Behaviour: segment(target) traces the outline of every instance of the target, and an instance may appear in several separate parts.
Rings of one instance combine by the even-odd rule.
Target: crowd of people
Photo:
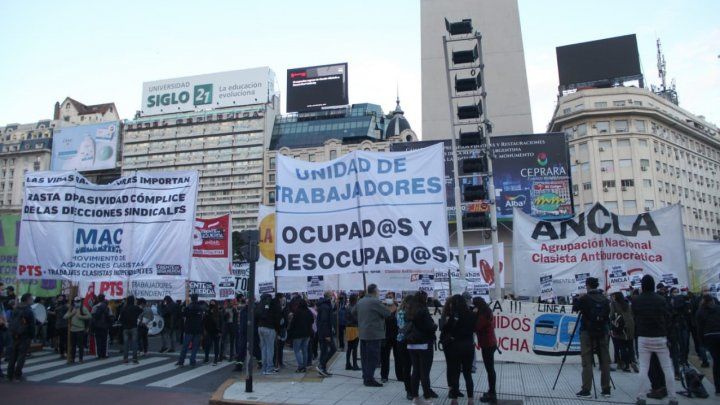
[[[436,350],[443,350],[446,361],[446,379],[452,404],[465,395],[471,405],[475,399],[474,377],[478,352],[483,363],[489,389],[479,398],[480,402],[495,403],[497,399],[494,356],[497,351],[493,312],[486,301],[466,293],[449,297],[439,312],[437,301],[422,291],[404,294],[399,302],[392,291],[381,297],[377,286],[372,284],[359,294],[327,293],[318,300],[308,299],[301,294],[262,294],[254,307],[254,351],[248,354],[248,305],[244,296],[238,295],[235,299],[200,301],[197,295],[191,295],[188,302],[174,301],[167,296],[153,308],[145,299],[130,296],[122,300],[108,300],[101,294],[91,300],[75,297],[70,303],[63,294],[51,300],[34,299],[29,293],[17,299],[11,286],[0,292],[0,351],[7,360],[7,380],[21,380],[24,362],[33,341],[51,347],[68,363],[83,362],[89,347],[88,336],[94,336],[95,355],[101,360],[109,357],[108,344],[118,343],[124,363],[138,363],[147,352],[150,325],[162,318],[161,353],[174,353],[179,345],[177,367],[196,366],[198,351],[202,350],[204,363],[234,362],[236,371],[244,371],[249,354],[255,358],[262,375],[276,374],[285,366],[283,352],[286,345],[292,348],[297,366],[294,372],[307,373],[313,366],[320,377],[332,377],[327,365],[338,349],[345,350],[345,370],[362,371],[363,385],[370,387],[381,387],[390,380],[390,358],[394,359],[394,378],[403,383],[407,399],[416,404],[424,404],[439,396],[430,386],[430,374]],[[608,295],[600,289],[597,278],[589,277],[586,282],[587,293],[573,300],[573,310],[579,314],[578,330],[582,365],[582,385],[577,397],[591,397],[595,359],[600,370],[600,392],[605,397],[611,397],[611,341],[618,370],[639,373],[637,404],[645,404],[645,397],[660,399],[668,397],[670,404],[677,403],[675,383],[687,367],[691,341],[703,367],[708,367],[711,358],[716,395],[720,395],[720,305],[710,294],[683,294],[676,288],[667,288],[647,274],[642,279],[640,288],[627,297],[619,292]],[[48,314],[44,322],[38,322],[31,305],[41,304]],[[436,323],[430,308],[441,313]],[[460,389],[461,375],[465,385],[465,394]],[[380,380],[375,377],[378,367]]]

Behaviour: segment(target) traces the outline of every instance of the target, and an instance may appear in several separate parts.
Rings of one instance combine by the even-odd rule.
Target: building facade
[[[564,131],[568,134],[572,177],[574,206],[576,213],[599,201],[617,214],[632,215],[674,204],[681,204],[685,238],[710,240],[720,238],[720,133],[718,127],[687,111],[646,89],[629,87],[581,90],[560,98],[553,118],[549,125],[549,131]]]
[[[273,97],[269,103],[238,107],[136,118],[124,122],[122,171],[125,176],[137,170],[152,171],[197,170],[200,177],[197,202],[197,216],[207,218],[231,213],[233,230],[241,230],[255,227],[257,222],[258,204],[262,201],[263,179],[263,153],[271,134],[275,117],[279,110],[279,98]]]
[[[86,105],[67,96],[62,103],[56,102],[54,109],[53,119],[57,127],[84,125],[114,121],[119,121],[120,117],[114,103],[105,103],[93,105]]]
[[[532,133],[532,124],[529,94],[517,0],[421,0],[421,53],[422,87],[422,140],[432,140],[451,139],[450,114],[442,35],[447,35],[444,18],[452,22],[470,18],[474,29],[482,34],[483,54],[485,69],[485,90],[487,94],[487,117],[493,124],[493,133],[497,135]],[[468,44],[447,44],[450,50],[467,50]]]

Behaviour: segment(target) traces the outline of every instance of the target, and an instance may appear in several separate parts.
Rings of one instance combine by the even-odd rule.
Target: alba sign
[[[163,114],[255,104],[262,104],[268,102],[270,94],[274,92],[273,84],[275,79],[274,74],[268,67],[248,69],[148,82],[143,83],[143,91],[141,112],[143,116]]]

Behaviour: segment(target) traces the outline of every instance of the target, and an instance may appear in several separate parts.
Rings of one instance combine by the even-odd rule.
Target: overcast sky
[[[271,0],[255,1],[122,1],[95,2],[67,1],[0,2],[0,42],[3,55],[0,61],[0,125],[31,122],[51,117],[54,103],[70,96],[86,104],[115,101],[122,118],[131,118],[140,107],[142,82],[152,80],[270,65],[277,75],[279,91],[285,92],[285,71],[289,68],[348,61],[350,103],[370,102],[381,104],[385,111],[393,109],[397,87],[401,103],[413,128],[421,130],[420,48],[420,0],[308,1]],[[681,106],[720,125],[720,8],[720,1],[621,1],[519,0],[534,127],[536,132],[544,132],[555,107],[557,88],[555,46],[615,36],[636,33],[646,83],[658,83],[654,39],[662,38],[670,79],[675,77]]]

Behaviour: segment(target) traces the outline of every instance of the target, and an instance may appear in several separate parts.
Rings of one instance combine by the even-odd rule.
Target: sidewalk
[[[363,387],[360,371],[345,371],[345,352],[338,352],[332,360],[330,371],[334,376],[324,379],[319,377],[314,369],[305,374],[296,374],[294,357],[291,351],[285,350],[286,367],[278,375],[270,376],[254,375],[254,393],[245,393],[245,376],[240,374],[235,382],[229,381],[216,394],[214,403],[299,404],[328,405],[336,404],[349,405],[370,404],[374,405],[393,404],[409,404],[402,383],[392,379],[382,388]],[[588,403],[634,404],[640,378],[638,374],[619,371],[610,373],[617,388],[612,391],[612,397],[607,399],[601,398],[598,387],[598,399],[580,400],[574,396],[580,388],[581,368],[580,364],[566,364],[563,369],[556,390],[551,390],[560,365],[534,365],[511,363],[497,363],[496,367],[499,404],[529,404],[566,405]],[[441,398],[433,400],[434,404],[449,404],[444,355],[436,351],[431,374],[431,385]],[[478,362],[474,379],[476,400],[487,388],[487,379],[482,362]],[[678,395],[679,403],[691,405],[716,403],[718,399],[711,384],[705,379],[705,386],[711,396],[706,399],[688,399]],[[668,400],[659,401],[650,399],[647,404],[665,404]],[[595,381],[599,385],[599,371],[595,371]],[[676,382],[676,392],[682,389],[680,382]],[[465,392],[464,382],[461,376],[461,391]],[[390,378],[394,377],[394,368],[391,364]],[[461,398],[460,404],[467,403],[467,398]],[[376,378],[380,380],[378,368]]]

